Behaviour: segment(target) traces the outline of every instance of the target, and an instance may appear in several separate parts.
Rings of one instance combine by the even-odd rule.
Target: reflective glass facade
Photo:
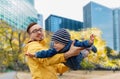
[[[113,13],[112,9],[106,7],[93,2],[88,3],[86,6],[84,6],[83,10],[84,14],[83,12],[84,16],[83,14],[84,18],[84,26],[85,28],[94,27],[99,28],[102,32],[102,37],[106,42],[107,46],[108,46],[113,49]]]
[[[4,20],[6,22],[15,29],[23,29],[23,30],[27,27],[30,22],[37,22],[37,12],[34,7],[29,3],[31,2],[27,2],[30,0],[25,1],[27,0],[0,0],[0,20]]]
[[[24,1],[29,2],[33,7],[34,5],[34,0],[24,0]]]
[[[68,30],[73,30],[77,31],[82,29],[83,27],[83,23],[78,21],[66,18],[54,15],[50,15],[45,21],[45,28],[47,31],[54,32],[61,28],[70,29]]]
[[[41,14],[37,14],[37,23],[43,27],[43,15]]]
[[[120,51],[120,8],[116,9],[114,9],[113,12],[113,18],[114,16],[113,20],[114,26],[113,25],[114,35],[114,49],[118,51]]]

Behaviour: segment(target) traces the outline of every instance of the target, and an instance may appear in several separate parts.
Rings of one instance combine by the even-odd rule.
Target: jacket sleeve
[[[75,40],[74,46],[75,44],[75,46],[87,48],[92,46],[94,44],[90,44],[89,41],[90,40],[81,41]]]
[[[43,50],[36,52],[35,57],[38,58],[44,58],[51,57],[56,54],[57,54],[57,53],[56,49],[52,48],[51,49],[45,50]]]
[[[49,65],[57,64],[61,63],[66,62],[65,57],[64,59],[64,54],[62,53],[58,54],[57,54],[49,58],[48,57],[48,61]]]

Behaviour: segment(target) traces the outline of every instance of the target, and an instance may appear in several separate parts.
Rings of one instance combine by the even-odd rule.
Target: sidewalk
[[[94,79],[120,79],[120,71],[119,73],[115,73],[106,75],[96,78],[91,78]]]
[[[84,71],[80,70],[78,71],[72,71],[64,73],[62,76],[59,76],[59,79],[120,79],[119,75],[120,77],[120,71],[112,72],[114,71],[90,71],[92,72],[88,71]],[[28,72],[16,72],[18,73],[14,72],[8,72],[10,73],[5,73],[0,75],[0,79],[31,79],[31,74]],[[16,78],[16,73],[17,75],[18,78]]]
[[[83,71],[79,70],[81,71],[71,71],[63,74],[63,76],[60,76],[59,79],[120,79],[119,75],[120,77],[120,71],[112,72],[114,71],[90,71],[92,72],[88,71]]]
[[[17,73],[15,72],[7,72],[9,73],[4,73],[0,75],[0,79],[17,79],[16,76]]]

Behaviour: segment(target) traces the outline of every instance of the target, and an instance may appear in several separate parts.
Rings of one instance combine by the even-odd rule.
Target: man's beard
[[[42,36],[39,41],[42,41],[44,38],[44,36]]]

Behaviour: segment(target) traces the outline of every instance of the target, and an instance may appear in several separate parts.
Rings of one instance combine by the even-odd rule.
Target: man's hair
[[[37,24],[36,22],[32,22],[34,23],[30,23],[27,28],[27,30],[26,30],[29,35],[29,29],[33,26]]]

